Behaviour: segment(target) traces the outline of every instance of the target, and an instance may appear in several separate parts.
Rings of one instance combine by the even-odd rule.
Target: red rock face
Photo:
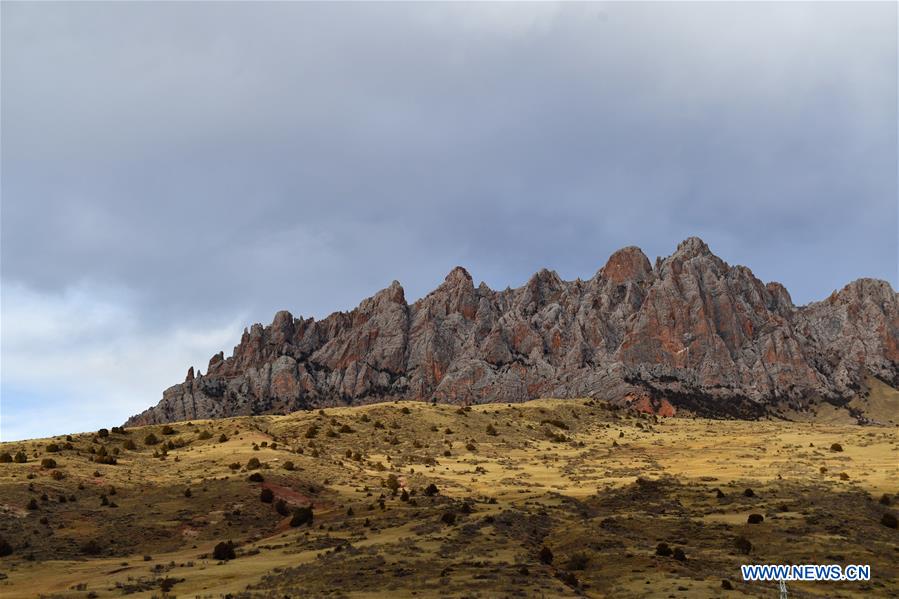
[[[797,308],[779,283],[761,283],[747,267],[726,265],[698,238],[683,241],[675,253],[653,265],[637,247],[618,250],[591,280],[562,281],[553,271],[539,271],[521,288],[497,292],[482,284],[476,288],[466,270],[456,267],[436,290],[410,305],[397,281],[347,313],[336,313],[321,321],[293,317],[288,311],[279,312],[270,326],[252,325],[228,359],[220,352],[211,358],[205,375],[190,370],[185,381],[166,390],[160,404],[127,421],[132,425],[190,419],[281,412],[332,405],[402,399],[459,403],[514,402],[540,397],[596,397],[667,416],[680,411],[751,417],[763,414],[769,404],[787,402],[798,408],[817,398],[840,402],[855,395],[868,374],[899,386],[899,302],[889,283],[867,279],[856,280],[824,301]]]

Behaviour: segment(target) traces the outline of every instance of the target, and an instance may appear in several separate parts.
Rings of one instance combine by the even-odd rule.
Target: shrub
[[[660,556],[665,557],[671,556],[673,552],[667,543],[662,542],[658,544],[656,549],[655,554]]]
[[[434,483],[431,483],[425,488],[424,493],[427,496],[432,496],[436,495],[440,492],[439,491],[437,487]]]
[[[296,468],[295,467],[294,463],[291,461],[285,461],[283,465],[282,464],[282,468],[288,471],[292,471]]]
[[[259,469],[261,466],[261,461],[257,458],[254,457],[249,459],[245,467],[249,470]]]
[[[394,494],[399,490],[400,486],[399,480],[396,475],[391,473],[387,477],[385,482],[385,486],[390,489]]]
[[[679,561],[686,561],[686,556],[684,552],[681,548],[675,548],[673,552],[673,558]]]
[[[161,430],[162,435],[172,435],[176,433],[175,429],[169,425],[164,425]]]
[[[219,443],[223,443],[228,441],[228,437],[223,433],[219,436],[218,441]]]
[[[754,492],[751,488],[747,488],[743,493],[745,497],[755,497],[755,493]]]
[[[747,519],[747,523],[752,524],[758,524],[764,522],[764,516],[758,513],[754,513],[749,515]]]
[[[468,442],[466,445],[466,449],[473,452],[477,450],[477,449],[476,445],[472,442]]]
[[[883,494],[879,501],[880,504],[888,506],[891,505],[891,499],[889,495],[885,493],[886,494]]]
[[[105,438],[109,437],[110,433],[109,429],[104,428],[100,428],[98,432],[98,436],[101,438]]]
[[[281,499],[277,500],[274,506],[277,513],[282,516],[286,516],[290,513],[289,510],[288,505],[285,500]]]
[[[308,428],[304,434],[305,438],[311,439],[316,437],[319,431],[318,425],[312,424]]]
[[[149,433],[144,439],[144,444],[148,446],[155,445],[159,443],[159,439],[152,433]]]
[[[455,512],[451,511],[447,511],[442,514],[441,518],[441,522],[447,525],[454,525],[456,521],[456,516]]]
[[[752,549],[752,544],[749,540],[742,536],[738,536],[734,541],[734,545],[738,552],[742,554],[746,555],[750,553]]]
[[[251,482],[256,482],[260,483],[264,481],[264,477],[260,474],[262,473],[255,472],[248,477],[248,481]]]
[[[38,500],[33,497],[28,501],[28,509],[33,511],[37,509],[38,508],[37,501]]]
[[[723,579],[721,583],[721,588],[724,590],[733,590],[733,586],[731,582],[727,579]]]
[[[204,430],[199,433],[197,438],[200,440],[207,440],[212,438],[212,434],[209,430]]]
[[[308,506],[295,508],[290,523],[290,527],[298,527],[306,524],[311,525],[314,518],[312,506]]]
[[[895,529],[899,528],[899,521],[897,521],[897,517],[891,513],[885,512],[880,520],[881,524],[887,527]]]
[[[268,488],[263,488],[261,491],[260,498],[261,502],[266,503],[272,503],[274,500],[274,494],[272,490]]]
[[[51,476],[54,480],[59,481],[64,479],[65,477],[64,473],[58,470],[54,470],[51,474]]]
[[[51,444],[47,444],[45,449],[49,453],[53,453],[58,452],[60,451],[60,447],[58,444],[54,443],[49,443]]]
[[[4,453],[0,453],[0,463],[11,463],[13,460],[12,455],[8,452],[2,452]]]
[[[411,410],[407,407],[404,406],[401,410],[401,412],[402,414],[407,415],[411,413]]]
[[[137,447],[133,440],[127,438],[123,444],[123,448],[127,450],[132,450],[132,451],[137,449]]]
[[[54,459],[50,458],[45,458],[41,460],[41,465],[42,469],[52,469],[57,467],[57,463]]]
[[[488,424],[486,428],[486,434],[492,436],[497,436],[498,434],[497,430],[495,428],[492,424]]]
[[[213,550],[213,559],[221,561],[228,561],[236,558],[236,555],[233,542],[229,540],[230,541],[217,543]]]
[[[569,557],[567,564],[567,569],[572,570],[581,571],[586,569],[590,561],[589,555],[584,552],[576,552]]]
[[[241,467],[240,463],[234,462],[229,465],[229,469],[233,470],[235,471],[240,469]]]
[[[19,463],[26,463],[27,461],[27,456],[24,451],[20,450],[15,454],[14,458],[14,462]]]
[[[9,555],[13,553],[13,549],[10,543],[4,538],[0,535],[0,557],[4,557]]]
[[[86,555],[93,555],[91,556],[99,555],[103,550],[102,546],[96,539],[91,539],[84,543],[81,547],[81,552]]]
[[[726,497],[725,493],[718,488],[715,489],[716,493],[716,497],[720,499]]]
[[[553,552],[548,547],[544,545],[539,552],[538,559],[543,563],[548,565],[552,564],[554,557]]]
[[[835,452],[842,452],[843,450],[843,446],[839,443],[833,443],[830,448],[830,451]]]

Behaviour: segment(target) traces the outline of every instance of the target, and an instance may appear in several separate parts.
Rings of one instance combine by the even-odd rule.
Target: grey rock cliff
[[[128,425],[290,411],[325,406],[402,399],[459,403],[516,402],[539,397],[596,397],[670,415],[680,410],[709,415],[758,417],[779,405],[801,410],[816,402],[845,403],[859,393],[869,375],[899,387],[899,299],[887,282],[865,279],[855,281],[823,301],[796,308],[782,284],[760,282],[747,267],[727,265],[697,237],[683,241],[673,254],[652,264],[638,247],[618,250],[590,280],[562,281],[554,271],[541,270],[520,288],[494,292],[483,284],[476,287],[466,270],[456,267],[436,290],[410,305],[397,281],[348,312],[337,312],[322,320],[295,318],[287,311],[278,312],[270,326],[252,325],[227,359],[221,351],[211,358],[205,374],[189,370],[186,381],[166,389],[159,404],[128,420]]]

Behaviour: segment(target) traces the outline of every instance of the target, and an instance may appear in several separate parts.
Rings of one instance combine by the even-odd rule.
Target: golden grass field
[[[742,563],[812,563],[871,564],[871,582],[789,583],[790,597],[899,597],[899,531],[882,523],[883,514],[899,512],[899,437],[894,426],[646,417],[587,400],[540,400],[517,405],[491,404],[464,409],[406,401],[301,413],[174,424],[170,435],[160,426],[136,428],[102,437],[92,433],[0,445],[0,453],[26,453],[26,463],[0,463],[0,533],[13,551],[0,559],[0,597],[21,597],[664,597],[778,597],[777,583],[742,583],[739,567]],[[211,556],[217,542],[233,540],[237,557],[220,562]],[[292,509],[312,505],[314,522],[291,527]],[[683,550],[685,560],[655,554],[659,542]],[[115,465],[95,463],[93,457],[117,452]],[[260,498],[270,488],[283,513]],[[747,524],[748,514],[764,515],[762,524]],[[151,432],[162,442],[144,444]],[[40,465],[46,457],[56,461],[55,467]]]

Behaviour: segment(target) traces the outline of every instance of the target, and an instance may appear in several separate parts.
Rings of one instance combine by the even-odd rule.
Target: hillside
[[[899,595],[899,533],[889,520],[899,498],[899,438],[896,427],[659,417],[592,400],[572,399],[461,407],[420,402],[382,403],[358,407],[145,426],[0,445],[0,487],[0,554],[0,594],[4,597],[222,597],[478,597],[772,597],[777,585],[740,581],[740,563],[870,563],[874,579],[866,583],[790,584],[791,597],[883,597]],[[762,523],[748,524],[749,514],[763,515]]]
[[[702,416],[752,418],[829,411],[832,405],[861,423],[881,418],[865,410],[872,379],[895,390],[899,383],[899,299],[887,282],[860,278],[823,301],[797,308],[782,284],[760,282],[747,267],[727,265],[696,237],[683,241],[673,254],[652,264],[637,247],[618,250],[590,280],[563,281],[553,271],[541,270],[522,287],[496,292],[483,283],[476,287],[467,271],[456,267],[436,290],[410,305],[397,281],[349,312],[337,312],[320,321],[279,311],[270,325],[253,324],[227,359],[222,351],[212,357],[204,374],[190,367],[185,381],[166,390],[159,404],[128,420],[127,425],[154,424],[190,419],[276,413],[404,399],[463,405],[497,402],[519,402],[541,397],[601,399],[668,416],[679,411]]]

